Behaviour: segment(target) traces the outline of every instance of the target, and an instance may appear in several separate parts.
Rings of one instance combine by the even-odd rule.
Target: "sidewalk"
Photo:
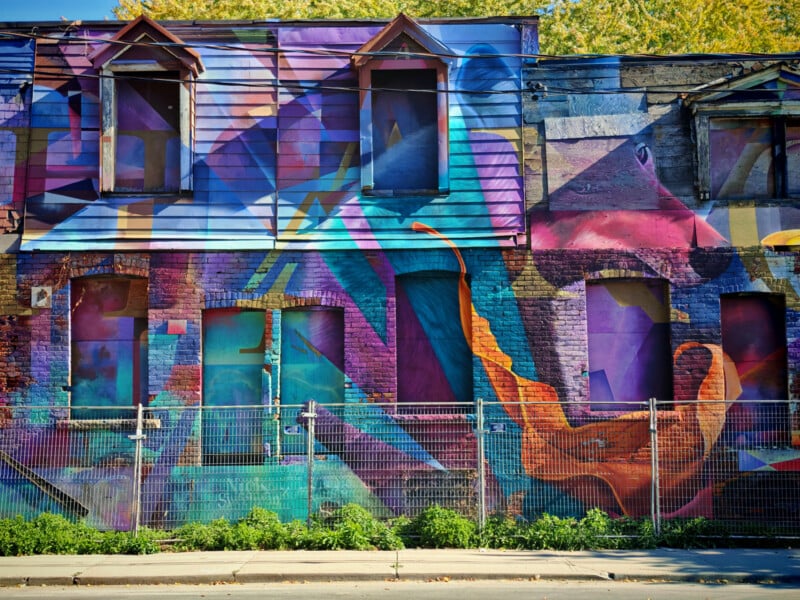
[[[544,551],[507,551],[491,550],[402,550],[397,552],[315,551],[251,551],[164,553],[144,556],[104,555],[0,557],[0,586],[33,585],[87,585],[243,583],[333,581],[433,580],[442,579],[643,580],[701,582],[800,584],[800,550],[676,550],[672,549],[568,552]]]

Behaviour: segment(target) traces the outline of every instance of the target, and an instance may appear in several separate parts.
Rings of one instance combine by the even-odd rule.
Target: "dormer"
[[[106,194],[176,194],[189,192],[192,188],[192,158],[194,135],[194,91],[196,78],[204,69],[200,57],[181,40],[151,19],[143,15],[125,26],[113,37],[92,53],[89,58],[100,77],[101,116],[100,191]]]
[[[402,13],[351,56],[351,65],[358,73],[360,100],[361,185],[363,193],[375,196],[412,196],[446,194],[449,190],[448,82],[451,51],[411,19]]]
[[[697,185],[700,198],[721,201],[756,200],[764,203],[800,198],[800,71],[796,66],[780,63],[759,71],[721,82],[715,82],[686,94],[685,102],[693,114],[697,149]]]

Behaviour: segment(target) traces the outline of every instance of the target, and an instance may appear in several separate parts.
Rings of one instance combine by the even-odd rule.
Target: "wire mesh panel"
[[[488,480],[487,505],[488,512],[502,512],[529,520],[537,518],[544,513],[561,516],[583,516],[588,509],[597,507],[611,515],[644,516],[649,514],[651,502],[651,456],[649,412],[632,405],[630,411],[609,414],[592,411],[577,403],[566,405],[550,402],[527,402],[521,403],[486,404],[486,454],[492,473]]]
[[[159,430],[148,433],[144,443],[141,492],[142,502],[142,524],[153,528],[169,529],[192,521],[207,522],[220,518],[235,520],[245,516],[253,507],[262,507],[274,511],[285,521],[307,516],[303,493],[306,477],[306,465],[302,454],[298,460],[282,451],[283,434],[278,410],[261,406],[238,406],[234,407],[176,407],[154,408],[145,411],[162,424]]]
[[[448,404],[383,404],[351,403],[280,406],[148,407],[137,417],[136,408],[80,408],[80,419],[63,407],[4,407],[0,441],[0,517],[56,512],[102,529],[133,530],[138,524],[168,530],[189,522],[208,522],[221,517],[236,521],[257,506],[273,511],[284,521],[328,515],[346,504],[358,504],[379,518],[416,515],[434,503],[474,519],[498,513],[529,521],[545,514],[580,517],[594,507],[613,515],[660,520],[699,516],[727,523],[733,532],[752,532],[753,525],[788,533],[800,533],[800,421],[793,402],[750,401],[657,402],[652,413],[642,404],[631,404],[628,411],[597,411],[579,403],[540,402]]]
[[[402,515],[413,516],[433,504],[455,509],[468,516],[475,516],[477,507],[477,465],[473,415],[460,412],[442,412],[442,405],[405,405],[402,415],[395,413],[393,405],[351,404],[334,406],[318,406],[316,410],[316,436],[314,488],[325,493],[329,499],[320,499],[319,506],[335,506],[347,501],[359,501],[379,517]],[[327,463],[329,469],[335,469],[335,476],[328,478],[319,466]]]
[[[134,445],[129,438],[136,430],[136,413],[134,408],[118,408],[110,419],[106,407],[81,407],[81,419],[71,418],[68,408],[38,407],[7,407],[13,416],[0,431],[0,516],[22,515],[28,517],[44,512],[53,512],[73,519],[84,518],[88,524],[101,529],[130,529],[134,512],[132,491],[134,483]]]
[[[792,433],[798,431],[796,407],[792,402],[770,400],[738,401],[700,403],[695,411],[700,414],[701,436],[696,436],[700,444],[695,453],[703,452],[704,458],[701,465],[691,471],[694,487],[703,491],[688,516],[699,515],[728,524],[730,532],[746,534],[759,534],[771,530],[777,533],[800,533],[800,440]],[[669,504],[665,510],[665,517],[686,515],[688,511],[668,513]],[[674,435],[685,435],[691,424],[686,422],[680,434],[676,431]]]

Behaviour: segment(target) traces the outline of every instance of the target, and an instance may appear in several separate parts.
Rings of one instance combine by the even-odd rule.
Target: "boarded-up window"
[[[785,299],[781,294],[730,294],[721,297],[721,331],[723,352],[735,365],[739,384],[726,390],[726,399],[733,400],[728,411],[726,422],[726,432],[729,442],[740,444],[770,444],[787,442],[789,428],[786,403],[754,402],[765,400],[786,400],[788,392],[787,358],[785,328]]]
[[[472,366],[472,355],[460,321],[458,278],[457,274],[441,273],[419,273],[398,277],[396,285],[397,358],[398,398],[401,410],[414,410],[410,403],[428,402],[445,403],[471,403],[473,399]],[[468,404],[453,410],[471,410]]]
[[[129,410],[105,410],[105,407],[130,407],[147,402],[148,350],[147,311],[147,281],[143,279],[113,278],[87,278],[74,280],[71,287],[71,395],[72,417],[80,419],[133,418],[136,414]],[[87,407],[102,407],[104,410],[94,410]]]
[[[672,366],[669,336],[669,309],[668,294],[665,283],[659,280],[606,280],[586,283],[590,399],[592,410],[613,410],[622,411],[640,409],[641,405],[628,403],[645,403],[652,397],[661,400],[672,399]]]
[[[115,192],[176,192],[180,189],[181,175],[181,152],[179,74],[175,72],[137,72],[116,76],[116,96],[117,132],[115,156]]]
[[[203,404],[202,435],[203,463],[208,464],[253,464],[263,461],[262,424],[264,416],[259,407],[262,403],[262,373],[264,368],[265,338],[265,315],[263,311],[231,308],[206,310],[203,314]]]
[[[301,405],[311,400],[324,404],[341,404],[344,400],[344,322],[342,309],[313,307],[300,309],[290,309],[282,312],[281,323],[281,362],[280,366],[281,400],[282,405]]]
[[[737,119],[718,118],[710,120],[709,143],[709,167],[712,198],[721,199],[782,198],[796,197],[800,195],[800,120],[780,117],[768,118]]]
[[[374,192],[411,193],[415,192],[434,193],[438,188],[438,126],[436,80],[436,71],[431,69],[401,70],[392,69],[372,71],[372,137]]]

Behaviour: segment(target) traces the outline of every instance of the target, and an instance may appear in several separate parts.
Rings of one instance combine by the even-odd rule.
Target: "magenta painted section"
[[[788,379],[785,322],[785,300],[783,296],[771,294],[734,294],[721,297],[721,325],[723,350],[734,364],[739,378],[740,389],[726,391],[726,397],[740,401],[729,409],[736,425],[729,426],[728,433],[736,444],[775,444],[786,443],[788,432],[782,427],[786,420],[785,407],[753,404],[746,400],[770,400],[784,398],[787,394]]]
[[[426,402],[445,403],[472,403],[472,358],[459,321],[458,283],[456,278],[443,273],[429,273],[398,278],[396,307],[397,331],[398,401],[402,403]],[[464,406],[454,408],[455,413],[463,410]]]

